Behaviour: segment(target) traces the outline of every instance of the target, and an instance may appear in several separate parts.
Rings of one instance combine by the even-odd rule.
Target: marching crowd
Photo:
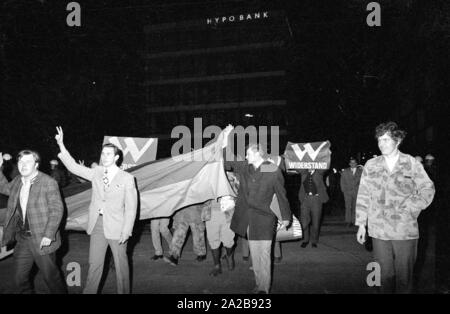
[[[357,241],[363,245],[371,238],[374,258],[381,265],[381,293],[411,293],[413,288],[413,270],[417,257],[419,230],[418,222],[419,214],[431,204],[435,191],[433,181],[436,176],[433,156],[427,154],[425,168],[420,160],[400,151],[399,146],[407,135],[393,122],[379,124],[374,133],[381,155],[368,160],[364,166],[358,165],[356,158],[350,158],[349,167],[340,172],[333,169],[327,173],[323,170],[298,170],[301,180],[298,196],[300,203],[300,220],[303,231],[302,248],[318,246],[323,205],[342,191],[345,203],[345,220],[349,226],[358,225]],[[150,223],[154,253],[152,260],[162,259],[176,267],[189,227],[192,233],[194,251],[198,262],[206,260],[206,239],[211,250],[214,265],[209,275],[218,277],[222,272],[222,261],[231,272],[235,267],[234,252],[238,235],[242,240],[244,259],[251,259],[255,280],[254,293],[269,293],[272,281],[271,268],[273,263],[281,260],[280,243],[275,241],[277,230],[290,228],[293,218],[285,187],[285,165],[281,158],[276,161],[269,158],[260,144],[249,143],[244,161],[224,160],[224,170],[237,198],[226,196],[183,208],[170,217],[154,218]],[[60,227],[64,209],[60,189],[67,184],[57,160],[52,160],[51,177],[39,171],[40,156],[36,151],[24,150],[18,154],[16,168],[11,166],[11,156],[0,153],[0,166],[9,169],[7,177],[0,170],[0,193],[9,196],[1,246],[14,244],[14,278],[18,293],[33,293],[29,277],[32,266],[36,264],[41,272],[50,293],[67,293],[65,285],[55,261],[57,251],[61,245]],[[132,234],[138,206],[138,195],[135,179],[131,174],[120,169],[117,164],[122,156],[121,150],[111,143],[102,146],[100,164],[87,167],[74,159],[64,145],[64,134],[61,127],[57,127],[56,141],[60,150],[59,159],[66,168],[78,178],[93,183],[87,231],[90,236],[89,269],[83,293],[97,293],[103,270],[106,250],[110,247],[113,255],[118,293],[130,293],[130,274],[127,255],[127,243]],[[224,151],[228,145],[228,136],[234,127],[228,126],[224,133]],[[279,205],[279,216],[270,208],[275,196]],[[168,244],[170,250],[164,255],[161,240],[161,234]]]

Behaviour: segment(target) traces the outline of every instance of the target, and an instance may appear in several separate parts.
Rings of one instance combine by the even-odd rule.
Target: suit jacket
[[[30,228],[32,241],[40,255],[46,255],[54,252],[60,247],[61,243],[59,229],[64,209],[58,185],[54,179],[39,171],[37,176],[34,180],[31,186],[27,205],[26,214]],[[9,196],[5,221],[4,226],[4,238],[2,242],[5,244],[13,240],[16,227],[15,214],[19,199],[19,195],[22,185],[21,176],[17,176],[9,183],[0,171],[0,193],[4,194]],[[39,249],[43,236],[52,240],[50,246]]]
[[[249,226],[249,240],[273,240],[275,233],[277,218],[270,208],[274,193],[276,194],[279,202],[281,214],[283,220],[291,220],[291,213],[289,204],[284,186],[284,178],[281,171],[278,167],[267,161],[262,164],[266,166],[273,166],[273,171],[261,172],[261,167],[255,170],[253,166],[244,161],[224,161],[226,170],[229,170],[239,174],[239,181],[240,183],[235,208],[230,227],[234,232],[244,237]]]
[[[110,183],[108,188],[104,189],[103,176],[103,167],[98,167],[91,169],[78,164],[71,156],[67,150],[63,150],[58,156],[70,172],[92,182],[92,187],[91,202],[89,208],[89,213],[87,233],[90,235],[94,228],[101,208],[103,212],[104,234],[107,239],[119,240],[122,233],[131,237],[137,211],[137,193],[135,185],[134,177],[130,174],[120,169]]]
[[[324,170],[316,170],[313,174],[313,182],[315,183],[319,197],[319,198],[322,203],[326,203],[329,199],[324,182],[323,177],[323,176],[325,172]],[[300,170],[301,178],[301,183],[299,191],[299,198],[300,202],[303,202],[306,196],[305,189],[303,184],[307,177],[308,171],[309,170]]]
[[[341,174],[340,184],[341,186],[341,191],[345,194],[353,194],[356,196],[358,189],[361,177],[362,171],[362,167],[356,167],[356,170],[354,176],[350,167],[345,169],[344,169]]]

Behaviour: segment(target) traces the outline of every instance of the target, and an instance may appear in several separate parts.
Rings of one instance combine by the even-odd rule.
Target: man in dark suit
[[[343,170],[341,174],[340,185],[341,183],[341,190],[343,193],[345,201],[345,220],[349,227],[355,224],[355,212],[356,200],[358,192],[359,185],[362,173],[362,167],[358,167],[357,159],[353,158],[350,158],[349,165],[350,167]]]
[[[18,166],[20,174],[9,183],[0,171],[0,193],[9,195],[2,243],[7,244],[15,240],[17,241],[14,253],[14,278],[19,293],[33,293],[29,277],[32,266],[36,263],[41,272],[50,293],[66,293],[66,289],[55,261],[56,250],[61,246],[60,235],[58,231],[63,214],[63,206],[57,182],[49,176],[37,170],[41,159],[37,153],[29,150],[23,150],[18,155]],[[2,154],[0,152],[0,167],[3,162]]]
[[[304,233],[304,241],[301,245],[302,248],[306,248],[309,242],[311,236],[312,247],[317,249],[318,238],[319,240],[320,223],[322,212],[322,207],[329,199],[323,179],[324,170],[300,170],[301,178],[301,185],[299,191],[299,199],[301,203],[301,222]],[[312,230],[310,230],[310,225],[312,226]]]
[[[271,281],[271,252],[272,242],[275,236],[277,218],[270,208],[274,194],[276,194],[279,202],[283,226],[287,228],[290,223],[291,213],[284,186],[284,178],[279,168],[271,162],[265,160],[265,154],[260,145],[256,144],[250,144],[247,149],[246,154],[246,161],[237,161],[225,160],[224,164],[227,171],[232,171],[238,174],[240,179],[240,183],[234,213],[231,222],[230,227],[234,232],[243,237],[248,234],[250,253],[256,282],[255,293],[269,293]],[[228,136],[234,127],[228,126],[225,132],[225,136],[224,147],[228,142]]]

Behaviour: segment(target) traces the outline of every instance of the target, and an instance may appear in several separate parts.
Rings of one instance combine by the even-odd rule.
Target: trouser
[[[56,264],[56,253],[40,255],[38,249],[32,240],[31,236],[29,236],[18,233],[16,237],[17,243],[14,252],[14,277],[17,290],[18,293],[34,293],[30,280],[30,273],[33,265],[35,262],[43,276],[48,292],[54,294],[63,294],[67,293],[66,287],[62,279],[61,274]]]
[[[415,264],[416,274],[420,273],[424,266],[425,262],[429,257],[427,259],[427,249],[431,243],[432,236],[434,231],[432,227],[436,225],[434,214],[435,204],[431,204],[426,210],[421,211],[419,216],[417,220],[418,224],[420,237],[418,241],[417,255],[417,259]]]
[[[271,252],[272,240],[249,240],[248,242],[250,250],[251,257],[254,274],[255,275],[256,289],[258,291],[264,291],[267,293],[269,293],[271,282]]]
[[[151,222],[151,229],[152,241],[155,252],[155,255],[161,255],[163,254],[163,250],[161,240],[161,233],[168,244],[170,247],[170,245],[172,241],[172,235],[168,227],[170,220],[169,218],[160,218],[158,219],[152,219]]]
[[[314,245],[318,243],[320,228],[320,221],[322,213],[322,204],[318,196],[312,195],[307,195],[303,201],[301,205],[301,222],[304,233],[304,242],[309,242],[311,236],[311,240]]]
[[[248,257],[250,253],[248,241],[247,239],[242,237],[242,247],[241,245],[242,250],[242,254],[244,257]],[[280,258],[282,257],[281,248],[281,243],[277,241],[275,241],[274,244],[274,257],[276,258]]]
[[[208,221],[206,221],[206,232],[209,245],[210,245],[211,249],[215,249],[219,248],[221,243],[227,248],[232,248],[234,244],[234,238],[235,234],[230,228],[230,222],[227,222],[225,214],[219,210],[211,210],[211,219]]]
[[[345,222],[348,223],[354,224],[355,222],[355,213],[356,201],[357,195],[354,193],[344,193],[345,205]]]
[[[105,255],[108,247],[108,244],[111,249],[114,261],[116,275],[117,289],[117,294],[126,294],[130,293],[130,284],[128,260],[126,251],[127,249],[127,243],[119,244],[119,240],[106,239],[104,234],[103,221],[103,216],[98,216],[95,226],[90,237],[89,262],[89,267],[86,285],[83,292],[85,294],[97,294],[99,285],[103,272]]]
[[[413,271],[417,253],[417,239],[409,240],[382,240],[373,238],[373,249],[375,261],[379,263],[381,270],[381,284],[380,291],[383,293],[411,293],[413,289]]]
[[[193,247],[194,253],[198,256],[206,255],[206,248],[204,231],[205,231],[205,223],[195,223],[179,222],[174,225],[175,229],[172,240],[170,248],[170,254],[176,258],[179,258],[189,227],[190,227],[192,233],[193,241]]]

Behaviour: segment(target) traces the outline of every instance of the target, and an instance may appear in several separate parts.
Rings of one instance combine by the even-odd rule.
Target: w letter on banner
[[[312,160],[316,160],[317,156],[322,148],[328,143],[326,142],[322,142],[322,143],[315,151],[313,148],[310,143],[304,144],[304,150],[302,150],[299,146],[299,144],[293,144],[292,147],[299,160],[303,160],[305,154],[308,154]]]
[[[294,143],[288,142],[284,153],[285,157],[286,165],[286,169],[329,169],[331,157],[331,153],[330,148],[331,145],[329,141],[322,141],[324,142],[301,143]]]
[[[105,136],[104,139],[103,144],[110,143],[114,144],[123,151],[123,158],[124,158],[122,166],[124,170],[125,169],[139,165],[146,162],[152,161],[156,159],[157,147],[157,138],[139,138],[125,137],[109,136]]]

